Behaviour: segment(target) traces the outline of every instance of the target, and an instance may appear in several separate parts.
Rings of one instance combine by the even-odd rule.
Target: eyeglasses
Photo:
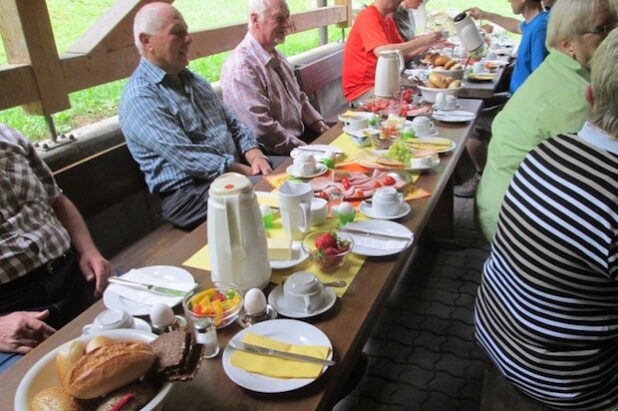
[[[597,26],[590,30],[585,31],[581,34],[591,34],[600,35],[604,37],[608,35],[609,32],[616,28],[617,23],[616,22],[612,22]]]

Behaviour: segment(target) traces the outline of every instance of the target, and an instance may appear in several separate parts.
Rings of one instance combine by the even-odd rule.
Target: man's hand
[[[94,297],[100,297],[108,284],[108,278],[115,275],[113,265],[99,254],[96,250],[95,251],[87,252],[81,255],[79,264],[82,272],[86,280],[89,281],[96,280]]]
[[[266,159],[262,157],[259,157],[254,159],[251,165],[252,175],[256,175],[260,174],[265,175],[272,173],[272,169],[270,165]]]
[[[330,129],[326,123],[322,120],[319,120],[314,122],[311,126],[312,131],[317,134],[320,135],[324,133]]]
[[[467,9],[466,12],[475,19],[478,20],[482,19],[486,19],[486,12],[481,9],[477,7],[474,7]]]
[[[54,329],[42,321],[49,316],[49,311],[45,310],[40,312],[30,312],[22,311],[16,312],[0,317],[0,351],[5,352],[13,352],[24,354],[29,352],[36,346],[55,332]]]

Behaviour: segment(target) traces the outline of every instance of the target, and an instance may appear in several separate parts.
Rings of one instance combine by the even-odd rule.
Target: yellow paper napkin
[[[323,367],[322,365],[270,356],[251,353],[235,350],[230,359],[231,364],[247,371],[277,378],[316,378],[322,373]],[[282,342],[249,332],[243,337],[243,342],[261,346],[267,348],[325,359],[327,358],[330,352],[330,347],[326,346],[298,345],[294,345]]]

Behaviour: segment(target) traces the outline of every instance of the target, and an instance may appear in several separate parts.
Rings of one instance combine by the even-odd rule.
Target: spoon
[[[321,284],[324,286],[333,287],[337,288],[346,286],[346,281],[342,280],[335,280],[337,281],[333,281]]]

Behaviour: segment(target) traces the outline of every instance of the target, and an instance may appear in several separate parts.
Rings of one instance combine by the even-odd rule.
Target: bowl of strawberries
[[[353,246],[353,241],[351,237],[341,232],[317,232],[306,235],[302,243],[302,247],[305,252],[309,253],[313,262],[323,271],[332,271],[344,265],[345,261]]]

